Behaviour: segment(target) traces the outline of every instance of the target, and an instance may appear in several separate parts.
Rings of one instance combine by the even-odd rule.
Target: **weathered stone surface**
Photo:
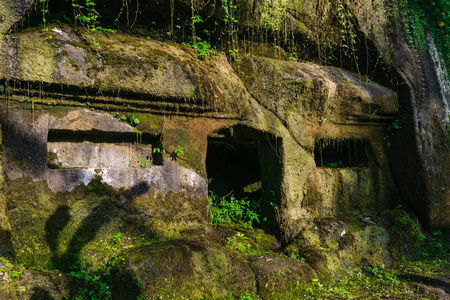
[[[150,118],[138,128],[145,134],[161,135],[168,148],[175,149],[180,146],[186,148],[187,167],[193,167],[204,174],[208,135],[221,128],[230,128],[238,123],[275,136],[282,141],[278,147],[281,155],[277,155],[282,166],[276,189],[281,198],[277,219],[282,225],[282,231],[287,241],[295,236],[319,210],[314,209],[313,215],[302,203],[309,172],[316,169],[312,152],[316,140],[340,138],[369,140],[374,162],[369,164],[368,177],[364,184],[371,195],[361,207],[369,208],[371,200],[383,203],[391,191],[390,174],[383,148],[383,127],[398,109],[395,94],[375,84],[363,82],[349,72],[302,63],[292,63],[253,57],[242,57],[239,67],[239,77],[223,55],[213,59],[198,61],[196,55],[187,47],[157,42],[121,35],[98,34],[100,58],[91,50],[85,38],[70,38],[73,34],[68,27],[52,27],[56,46],[30,33],[23,33],[18,37],[17,50],[19,54],[17,80],[22,83],[10,96],[13,101],[30,101],[29,94],[33,103],[67,106],[88,106],[93,109],[124,110],[130,105],[136,106],[134,111],[140,113],[139,118]],[[24,172],[13,166],[5,168],[12,179],[33,174],[33,178],[47,181],[51,190],[60,192],[72,190],[81,183],[87,184],[97,175],[103,176],[103,181],[116,189],[127,188],[144,183],[151,189],[165,193],[169,191],[186,193],[195,197],[206,195],[206,182],[203,176],[168,161],[164,165],[141,169],[136,167],[137,157],[147,157],[157,145],[147,148],[140,146],[127,148],[126,144],[78,144],[67,141],[46,141],[46,134],[52,130],[103,132],[102,135],[132,132],[131,128],[106,115],[96,112],[74,111],[54,116],[43,113],[25,117],[13,110],[9,117],[16,123],[30,122],[36,127],[32,130],[21,130],[23,135],[31,137],[29,132],[34,132],[37,150],[29,154],[28,162],[36,166]],[[187,119],[169,121],[145,114],[162,110],[172,115],[185,114]],[[46,49],[38,61],[45,64],[47,68],[37,68],[29,58],[33,49]],[[218,117],[216,122],[199,131],[202,122],[188,117]],[[52,157],[49,164],[67,169],[59,170],[46,168],[48,151]],[[8,157],[20,147],[14,144],[5,152]],[[41,93],[34,81],[44,81]],[[379,193],[372,193],[380,183],[382,187]],[[81,150],[91,155],[73,155]],[[145,64],[153,66],[151,70],[142,69]],[[77,96],[83,91],[88,91],[87,96]],[[47,98],[36,97],[43,92]],[[361,188],[356,186],[351,190],[355,192]],[[2,74],[7,77],[11,70]],[[186,129],[181,122],[189,124]],[[338,184],[340,180],[329,180]],[[332,194],[325,197],[336,197]]]
[[[309,283],[312,279],[316,279],[317,276],[312,268],[296,259],[283,257],[278,257],[274,255],[263,255],[251,259],[250,266],[255,274],[259,293],[262,299],[282,299],[298,290],[301,285]]]
[[[364,219],[354,222],[337,218],[343,215],[359,216],[383,209],[398,197],[396,181],[403,195],[430,224],[445,228],[448,224],[448,173],[439,176],[448,165],[448,154],[437,145],[444,140],[442,133],[444,116],[426,118],[447,105],[438,90],[435,76],[426,72],[425,81],[432,89],[421,95],[421,77],[416,72],[419,61],[406,51],[406,43],[389,36],[377,45],[374,33],[387,32],[387,20],[375,7],[369,9],[356,2],[311,1],[247,1],[237,17],[241,27],[262,26],[266,40],[235,43],[249,53],[288,58],[281,48],[283,37],[273,37],[275,46],[266,45],[268,35],[284,32],[285,44],[288,33],[303,38],[302,59],[330,62],[319,47],[330,49],[341,42],[341,20],[335,15],[339,8],[353,11],[363,31],[392,63],[407,85],[400,85],[399,95],[346,70],[322,66],[316,63],[284,61],[247,55],[235,55],[231,64],[225,55],[204,57],[188,46],[119,33],[113,34],[97,31],[95,35],[60,24],[47,26],[48,32],[30,28],[13,35],[5,35],[29,8],[32,1],[0,3],[0,60],[2,139],[2,166],[0,198],[0,254],[32,267],[68,271],[72,269],[108,273],[104,267],[114,265],[114,295],[119,299],[135,297],[236,297],[259,292],[261,297],[269,299],[297,290],[298,285],[315,278],[314,268],[323,280],[338,278],[365,264],[374,267],[393,262],[388,249],[393,243],[387,231],[374,219]],[[293,258],[265,255],[251,259],[251,270],[239,254],[226,247],[209,243],[210,225],[208,182],[211,178],[206,163],[212,141],[227,151],[252,153],[260,180],[253,183],[261,194],[261,204],[271,228],[287,247],[284,251],[292,257],[303,257],[307,265]],[[398,101],[409,111],[400,111],[407,132],[400,137],[388,131],[388,138],[394,138],[389,165],[385,131],[399,114]],[[342,144],[365,145],[359,154],[366,156],[362,164],[343,166]],[[41,283],[34,296],[45,297],[58,289],[52,279]],[[253,245],[252,251],[268,251],[278,240],[259,236],[244,241],[266,238],[266,246]],[[336,146],[327,164],[320,163],[323,148],[320,143]],[[176,15],[191,22],[191,15],[180,11],[178,4],[189,10],[190,2],[176,1]],[[223,22],[225,10],[221,7],[211,13],[211,20]],[[168,20],[155,28],[155,35],[167,35]],[[212,9],[206,2],[196,1],[199,14]],[[422,53],[426,67],[433,67],[430,55]],[[402,175],[404,164],[409,168],[407,176]],[[376,21],[368,17],[376,9]],[[317,52],[308,48],[319,44]],[[124,259],[116,263],[120,251]],[[151,12],[151,5],[141,8]],[[131,123],[131,116],[141,122]],[[395,139],[407,141],[399,145]],[[388,45],[400,46],[398,51]]]
[[[28,270],[17,266],[6,260],[0,260],[0,295],[1,299],[9,300],[18,299],[61,299],[65,297],[71,298],[79,296],[78,290],[81,286],[80,281],[74,278],[72,278],[61,272],[53,272],[38,270]]]
[[[32,8],[32,5],[38,1],[35,0],[5,0],[0,3],[0,34],[2,35],[9,32],[13,26],[21,21]]]
[[[367,217],[357,222],[352,222],[348,220],[342,219],[325,218],[317,220],[316,227],[303,231],[292,244],[285,248],[286,254],[297,257],[297,256],[304,257],[306,262],[318,272],[325,279],[338,278],[344,274],[351,274],[358,266],[367,265],[374,267],[378,267],[382,265],[388,266],[392,264],[393,260],[392,256],[388,249],[390,238],[389,234],[385,228],[381,225],[379,220],[369,217]]]
[[[237,297],[246,293],[254,294],[256,290],[253,274],[241,257],[227,249],[212,246],[207,243],[193,240],[176,240],[127,250],[121,254],[125,259],[116,263],[112,272],[113,292],[115,299],[129,299],[137,296],[148,299],[160,297],[177,298],[195,298],[204,297],[214,299],[223,299],[229,297]]]

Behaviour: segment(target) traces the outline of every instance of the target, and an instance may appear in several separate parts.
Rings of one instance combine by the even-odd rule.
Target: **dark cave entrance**
[[[317,167],[332,168],[363,168],[369,166],[369,158],[367,142],[361,139],[323,139],[316,142],[314,150],[314,154],[316,165]]]
[[[232,196],[239,199],[247,199],[260,208],[260,224],[252,224],[274,234],[279,234],[276,212],[280,202],[280,189],[281,167],[280,157],[281,139],[268,133],[244,126],[240,125],[220,130],[208,138],[208,148],[206,160],[206,167],[209,184],[208,189],[220,198]]]

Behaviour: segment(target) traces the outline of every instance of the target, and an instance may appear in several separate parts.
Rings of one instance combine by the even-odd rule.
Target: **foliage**
[[[208,56],[214,57],[217,53],[216,49],[208,42],[207,41],[203,41],[200,37],[196,36],[195,38],[196,42],[191,41],[190,43],[182,43],[183,45],[191,47],[195,49],[198,53],[199,57],[203,59],[203,58],[210,57]]]
[[[102,283],[101,277],[99,275],[95,275],[83,270],[77,270],[79,271],[68,273],[73,277],[77,278],[83,281],[86,286],[79,289],[80,296],[75,299],[79,300],[91,300],[110,299],[111,297],[110,287],[106,283]]]
[[[432,0],[428,1],[414,0],[410,0],[406,1],[401,1],[401,8],[403,11],[403,16],[406,26],[406,30],[409,36],[410,44],[422,50],[428,50],[430,43],[427,37],[427,33],[429,33],[433,39],[442,60],[448,73],[450,72],[450,1],[446,0]]]
[[[72,5],[74,13],[75,19],[75,24],[78,22],[87,30],[91,32],[91,36],[94,48],[98,48],[99,44],[97,42],[95,37],[95,33],[97,30],[97,26],[98,20],[100,16],[95,7],[96,3],[92,0],[84,0],[85,2],[81,4],[76,0],[72,0]]]
[[[254,222],[260,223],[261,211],[260,203],[256,201],[252,201],[245,199],[238,199],[233,196],[226,197],[228,196],[219,197],[211,191],[209,197],[209,201],[211,213],[211,221],[213,225],[217,225],[225,223],[236,223],[241,225],[246,228],[252,228]]]
[[[179,157],[180,155],[184,155],[184,150],[186,150],[182,147],[178,145],[177,144],[177,148],[173,151],[175,152],[173,152],[176,157]]]
[[[343,165],[343,161],[339,161],[334,163],[329,163],[328,162],[327,167],[334,168],[342,167]]]
[[[124,12],[125,10],[126,21],[127,27],[128,29],[132,29],[134,26],[137,20],[139,13],[140,13],[139,9],[140,3],[139,5],[139,0],[135,0],[136,2],[136,9],[134,19],[131,25],[130,24],[130,18],[129,14],[130,14],[129,2],[133,2],[133,0],[122,0],[122,5],[116,18],[115,21],[116,27],[119,21],[119,20]]]
[[[39,0],[42,5],[41,11],[42,13],[42,20],[44,24],[43,29],[44,32],[48,32],[48,28],[46,26],[47,21],[46,18],[46,14],[48,14],[48,0]]]
[[[153,148],[153,153],[166,153],[166,152],[161,143],[158,146]]]
[[[382,264],[380,268],[368,266],[367,268],[369,273],[377,278],[385,281],[392,282],[397,281],[398,279],[396,275],[389,273],[391,272],[386,271],[384,264]]]
[[[136,127],[140,122],[138,118],[133,114],[130,114],[128,117],[124,115],[119,116],[121,115],[119,113],[115,113],[110,116],[117,118],[122,122],[125,122],[132,126],[132,127]],[[88,102],[87,101],[87,105],[90,106],[90,103]]]
[[[396,215],[393,223],[391,229],[394,233],[400,234],[405,241],[406,245],[401,246],[404,248],[408,248],[406,250],[411,258],[418,259],[425,259],[434,258],[441,255],[448,255],[450,252],[450,242],[444,239],[441,231],[437,230],[430,232],[424,231],[417,219],[413,219],[405,212],[401,210],[401,206],[399,204],[394,211]]]
[[[130,114],[128,118],[128,122],[132,127],[136,127],[139,123],[140,122],[139,119],[136,118],[134,114]]]
[[[105,266],[99,274],[94,274],[85,270],[77,268],[67,275],[80,279],[84,284],[78,291],[80,296],[76,297],[77,300],[96,300],[111,299],[112,296],[110,286],[110,272],[116,263],[124,259],[122,256],[117,255],[117,253],[121,247],[123,240],[123,234],[119,232],[112,236],[111,240],[107,242],[106,248],[113,250],[116,254],[107,262]]]
[[[401,131],[402,127],[400,124],[401,121],[397,119],[387,128],[387,133],[385,138],[387,147],[390,148],[392,147],[392,141],[391,139],[395,136],[401,136]]]
[[[227,240],[227,245],[231,248],[236,250],[242,254],[246,255],[250,255],[254,253],[254,251],[252,251],[252,245],[249,243],[244,239],[245,235],[239,232],[232,237],[228,237]]]
[[[137,163],[138,163],[140,167],[144,168],[145,167],[149,167],[150,165],[150,160],[148,159],[142,160],[138,155],[137,157]]]

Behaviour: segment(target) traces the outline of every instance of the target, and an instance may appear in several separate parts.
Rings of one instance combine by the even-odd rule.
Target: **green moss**
[[[137,127],[137,129],[138,129],[144,132],[148,132],[154,134],[158,134],[162,132],[164,128],[165,119],[163,116],[146,113],[147,114],[141,113],[135,113],[135,115],[139,120],[140,121]]]
[[[162,299],[197,299],[201,297],[212,299],[227,299],[250,293],[255,294],[251,272],[242,260],[225,248],[217,248],[206,243],[193,240],[176,240],[167,242],[159,243],[151,247],[138,247],[127,250],[123,254],[126,259],[118,263],[114,268],[112,273],[113,279],[113,294],[116,293],[117,299],[128,299],[138,291],[141,298],[158,297]],[[136,282],[141,282],[140,287]]]
[[[182,128],[178,129],[166,129],[164,132],[164,147],[168,153],[172,153],[179,146],[184,148],[184,154],[181,158],[174,157],[178,162],[188,168],[192,168],[196,170],[203,170],[204,163],[202,153],[194,146],[192,138],[189,131],[185,129]]]

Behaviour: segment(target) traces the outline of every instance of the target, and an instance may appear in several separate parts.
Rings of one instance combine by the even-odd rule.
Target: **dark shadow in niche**
[[[160,141],[160,135],[155,135],[147,133],[143,133],[140,135],[134,132],[118,132],[98,131],[94,130],[88,131],[78,131],[55,129],[50,129],[48,135],[47,142],[61,142],[80,143],[84,142],[99,143],[127,143],[131,144],[136,143],[147,145],[153,144]]]
[[[33,300],[54,300],[55,298],[51,296],[49,292],[42,288],[38,287],[33,287],[32,290],[32,294],[30,298],[28,299]]]
[[[0,257],[3,257],[12,260],[16,259],[15,258],[15,253],[13,245],[11,239],[11,232],[9,231],[1,230],[0,228]]]
[[[280,151],[282,144],[282,140],[269,133],[241,125],[223,129],[208,137],[208,145],[206,161],[206,167],[208,178],[208,190],[213,192],[219,197],[231,195],[237,198],[245,198],[251,201],[259,203],[262,218],[261,223],[258,227],[262,227],[267,232],[280,238],[280,233],[276,215],[277,208],[280,204],[281,193],[280,189],[281,159]]]
[[[47,143],[82,143],[86,142],[94,144],[96,143],[111,144],[127,144],[137,146],[147,146],[151,145],[150,152],[149,154],[143,157],[139,157],[142,161],[141,163],[145,164],[145,161],[149,162],[151,161],[153,165],[163,165],[162,149],[161,142],[161,134],[156,134],[144,133],[140,134],[133,132],[118,132],[98,131],[94,130],[88,131],[76,131],[57,129],[48,130]],[[55,164],[54,160],[56,155],[48,151],[48,159],[47,166],[52,169],[59,169],[59,166]]]
[[[153,165],[163,165],[163,151],[161,139],[161,135],[159,135],[158,139],[153,141],[152,146],[152,152],[151,157]],[[149,159],[149,157],[146,158]]]
[[[366,141],[361,139],[323,139],[316,142],[314,152],[315,161],[317,167],[332,168],[360,168],[369,166],[369,148]]]

